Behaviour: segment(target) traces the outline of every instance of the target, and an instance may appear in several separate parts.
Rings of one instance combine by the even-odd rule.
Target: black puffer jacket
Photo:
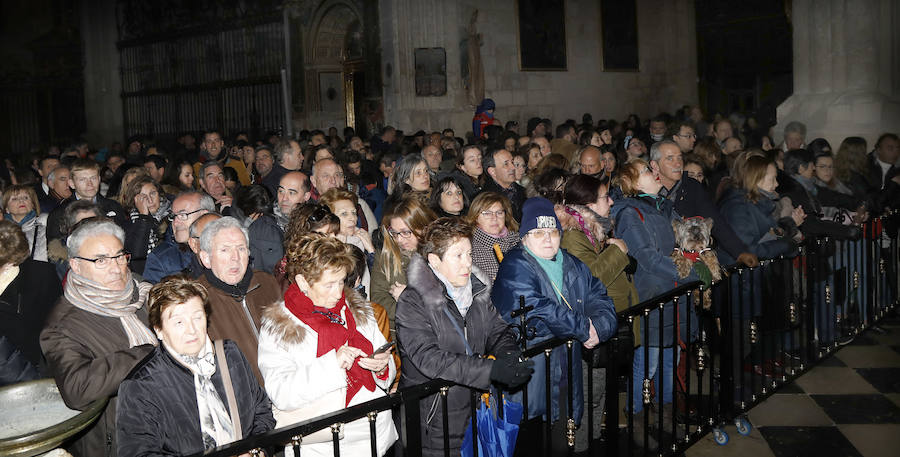
[[[417,385],[438,378],[452,381],[462,385],[485,390],[490,387],[491,360],[467,355],[463,339],[450,320],[450,315],[466,334],[468,343],[474,354],[493,354],[517,350],[512,334],[492,304],[490,297],[490,283],[474,265],[472,272],[473,302],[464,319],[442,284],[422,257],[416,253],[410,260],[407,272],[408,286],[400,296],[397,304],[396,325],[402,363],[401,388]],[[420,405],[423,432],[422,443],[424,455],[443,455],[442,406],[438,395],[422,398]],[[453,454],[458,454],[470,414],[470,390],[464,387],[452,387],[448,394],[449,443]]]
[[[204,451],[193,374],[181,364],[162,346],[158,346],[120,385],[118,393],[117,428],[118,456],[188,455]],[[259,384],[248,362],[235,343],[226,339],[224,349],[238,406],[243,438],[273,430],[275,424],[269,398]],[[217,369],[211,378],[225,407],[229,407],[221,373],[221,364],[217,359]]]

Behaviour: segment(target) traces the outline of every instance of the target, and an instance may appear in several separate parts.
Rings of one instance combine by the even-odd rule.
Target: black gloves
[[[527,382],[530,378],[533,371],[534,362],[531,360],[520,361],[518,353],[507,352],[507,353],[497,355],[497,359],[493,362],[490,374],[490,379],[495,382],[502,384],[510,388],[515,388]]]

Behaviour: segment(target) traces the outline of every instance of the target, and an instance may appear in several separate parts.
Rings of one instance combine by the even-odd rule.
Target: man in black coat
[[[650,165],[658,175],[664,189],[659,194],[673,201],[676,212],[683,217],[690,217],[699,216],[713,219],[712,235],[727,254],[733,259],[750,267],[757,266],[759,262],[756,256],[750,252],[747,247],[734,232],[724,217],[721,216],[707,190],[697,181],[688,177],[687,172],[683,171],[682,151],[678,144],[671,140],[667,139],[653,144],[650,151]]]
[[[487,175],[482,191],[487,191],[496,192],[506,196],[511,202],[514,217],[517,222],[521,221],[522,215],[522,206],[526,198],[524,187],[515,182],[515,169],[512,156],[509,152],[502,148],[490,150],[484,154],[482,162],[483,169]]]
[[[47,227],[46,231],[48,242],[53,239],[63,239],[67,234],[62,232],[62,225],[65,209],[68,205],[77,200],[90,200],[97,204],[104,216],[108,217],[121,227],[125,227],[129,222],[129,215],[118,202],[99,195],[100,183],[99,164],[88,159],[78,159],[72,164],[69,185],[73,191],[73,195],[63,200],[48,216]]]
[[[881,135],[875,145],[875,149],[869,157],[867,171],[864,177],[866,186],[866,194],[874,205],[873,214],[882,214],[886,208],[893,207],[895,210],[900,202],[900,169],[895,165],[900,157],[900,140],[896,134],[886,133]]]

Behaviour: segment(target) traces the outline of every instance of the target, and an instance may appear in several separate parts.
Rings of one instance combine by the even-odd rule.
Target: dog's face
[[[671,221],[677,245],[687,251],[699,251],[711,245],[711,230],[713,223],[711,218],[693,217],[685,219],[683,218]]]

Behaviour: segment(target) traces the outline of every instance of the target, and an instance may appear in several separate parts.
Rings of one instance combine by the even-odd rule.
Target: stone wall
[[[809,0],[794,0],[792,5],[794,94],[778,107],[778,125],[775,129],[776,142],[782,140],[783,126],[792,121],[801,121],[807,125],[807,141],[821,136],[828,140],[835,152],[846,136],[861,136],[867,139],[870,149],[881,132],[897,132],[900,125],[900,30],[897,26],[900,21],[900,3],[894,0],[817,1]]]
[[[407,131],[453,128],[459,136],[470,130],[474,107],[468,102],[461,75],[461,40],[466,39],[466,28],[473,11],[478,8],[477,30],[483,35],[481,50],[485,79],[485,96],[497,102],[496,117],[503,121],[518,120],[523,134],[526,120],[534,116],[548,117],[555,123],[571,118],[580,122],[582,113],[591,112],[595,120],[606,118],[622,120],[631,112],[645,118],[665,110],[671,112],[684,104],[697,103],[696,37],[693,1],[637,0],[640,72],[602,72],[599,1],[568,0],[565,5],[566,27],[567,71],[520,71],[518,60],[516,0],[380,0],[379,8],[382,43],[382,69],[385,122]],[[447,55],[447,95],[438,97],[415,96],[414,49],[425,47],[444,47]]]

